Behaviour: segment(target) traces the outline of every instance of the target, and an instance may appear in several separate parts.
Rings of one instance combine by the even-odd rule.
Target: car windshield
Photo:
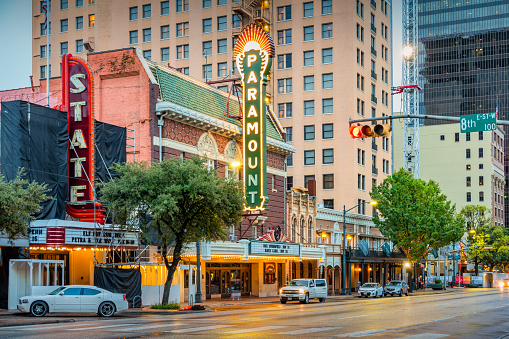
[[[55,295],[57,294],[64,289],[66,288],[64,287],[60,287],[55,290],[49,293],[48,295]]]
[[[376,287],[376,284],[374,283],[365,283],[365,284],[361,286],[364,288],[372,288]]]
[[[308,287],[308,281],[304,280],[292,280],[289,284],[289,286],[301,286]]]
[[[388,286],[396,286],[401,285],[401,282],[399,281],[392,281],[390,282],[389,282]]]

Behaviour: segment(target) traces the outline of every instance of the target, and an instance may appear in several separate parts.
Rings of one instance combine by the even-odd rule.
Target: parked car
[[[85,285],[69,285],[60,287],[46,295],[26,296],[20,298],[17,307],[21,312],[28,312],[37,317],[45,316],[47,313],[60,312],[85,313],[96,313],[101,316],[106,317],[111,317],[116,312],[129,309],[125,294],[115,293],[93,286]]]
[[[503,280],[499,282],[499,287],[503,288],[504,287],[509,287],[509,279],[503,279]]]
[[[408,295],[408,286],[406,282],[405,281],[397,280],[392,280],[385,286],[384,291],[384,295],[386,296],[390,294],[391,296],[398,295],[401,297],[404,293],[407,297]]]
[[[363,296],[367,298],[367,297],[372,296],[375,298],[379,297],[377,296],[383,297],[383,288],[380,284],[376,283],[365,283],[359,288],[358,293],[358,297],[360,298]]]
[[[326,280],[322,279],[297,279],[290,281],[289,285],[284,287],[280,289],[280,302],[285,305],[287,301],[299,301],[306,304],[309,303],[309,299],[318,299],[320,303],[325,301],[327,294],[327,287]]]

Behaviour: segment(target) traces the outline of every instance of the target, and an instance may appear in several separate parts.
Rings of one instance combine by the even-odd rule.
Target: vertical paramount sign
[[[266,111],[266,106],[265,102],[266,94],[267,76],[270,70],[274,53],[274,43],[269,34],[258,25],[252,24],[244,28],[237,40],[234,49],[234,59],[240,72],[243,88],[243,143],[244,165],[245,211],[263,211],[268,203],[267,190],[267,176]]]

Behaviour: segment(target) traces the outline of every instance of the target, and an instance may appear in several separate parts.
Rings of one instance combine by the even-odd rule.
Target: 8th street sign
[[[490,131],[495,130],[497,125],[496,122],[496,113],[481,113],[483,114],[463,115],[460,118],[460,130],[462,133],[466,133],[482,131]]]

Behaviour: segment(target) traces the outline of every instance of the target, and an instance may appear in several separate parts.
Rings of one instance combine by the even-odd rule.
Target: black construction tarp
[[[24,168],[26,173],[25,178],[32,182],[45,183],[50,190],[48,195],[54,198],[42,203],[43,207],[40,213],[34,217],[38,219],[65,219],[65,202],[68,197],[68,125],[66,113],[61,111],[19,100],[1,103],[0,155],[0,171],[7,180],[13,180],[16,176],[19,168]]]
[[[102,288],[114,293],[120,293],[125,294],[130,306],[133,307],[134,298],[137,296],[134,307],[141,307],[141,297],[142,293],[141,288],[141,273],[139,269],[126,269],[95,266],[94,269],[94,282],[95,286]]]
[[[95,173],[96,177],[99,181],[106,182],[117,176],[116,172],[111,168],[115,163],[126,163],[126,128],[102,122],[95,121],[95,144],[96,148],[95,161]]]

